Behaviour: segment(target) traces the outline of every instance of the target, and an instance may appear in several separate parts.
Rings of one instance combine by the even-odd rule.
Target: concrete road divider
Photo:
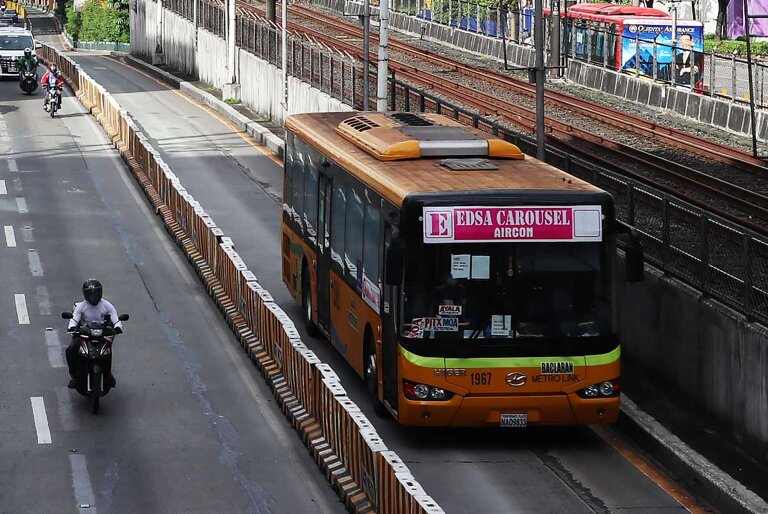
[[[43,62],[56,62],[78,99],[100,123],[120,153],[169,233],[185,253],[249,357],[260,370],[271,387],[282,409],[323,471],[350,511],[358,513],[413,514],[436,514],[444,512],[423,490],[394,452],[389,451],[371,423],[346,393],[336,374],[303,343],[296,327],[241,259],[232,242],[187,190],[138,128],[128,112],[121,108],[116,99],[84,72],[77,64],[48,45],[44,45],[40,52]]]

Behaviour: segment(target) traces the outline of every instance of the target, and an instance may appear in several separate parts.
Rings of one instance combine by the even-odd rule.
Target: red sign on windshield
[[[425,243],[525,241],[540,242],[593,242],[602,240],[602,214],[600,205],[592,206],[544,206],[488,207],[475,206],[465,207],[423,207],[423,235]]]

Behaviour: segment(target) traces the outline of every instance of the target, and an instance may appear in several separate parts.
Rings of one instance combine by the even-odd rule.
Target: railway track
[[[545,122],[548,140],[565,150],[654,187],[760,233],[768,235],[768,196],[721,178],[664,158],[548,116]],[[535,95],[534,86],[524,81],[496,72],[472,66],[391,38],[390,49],[413,60],[427,60],[430,68],[440,68],[434,72],[390,56],[390,66],[400,80],[440,96],[476,112],[482,116],[495,118],[529,133],[534,133],[536,124],[535,112],[531,109],[478,88],[460,83],[444,75],[458,73],[470,77],[479,84],[490,84],[532,100]],[[666,126],[562,93],[547,90],[545,97],[548,106],[568,111],[657,142],[661,142],[697,156],[735,168],[757,180],[765,180],[768,188],[768,169],[763,162],[739,150]],[[363,57],[361,28],[332,16],[300,6],[288,6],[294,20],[298,17],[327,26],[329,30],[320,30],[312,26],[289,21],[289,30],[359,59]],[[240,3],[241,9],[263,16],[263,11],[251,3]],[[375,48],[376,35],[370,45]]]

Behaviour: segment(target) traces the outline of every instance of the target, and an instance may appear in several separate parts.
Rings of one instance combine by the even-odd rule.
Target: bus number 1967
[[[491,372],[475,372],[471,374],[471,385],[489,385],[491,381]]]

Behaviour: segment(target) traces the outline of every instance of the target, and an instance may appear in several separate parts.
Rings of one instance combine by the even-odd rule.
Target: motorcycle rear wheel
[[[101,383],[102,375],[99,373],[95,373],[91,375],[92,382],[91,385],[91,391],[92,413],[97,414],[99,410],[100,399],[101,395]]]

